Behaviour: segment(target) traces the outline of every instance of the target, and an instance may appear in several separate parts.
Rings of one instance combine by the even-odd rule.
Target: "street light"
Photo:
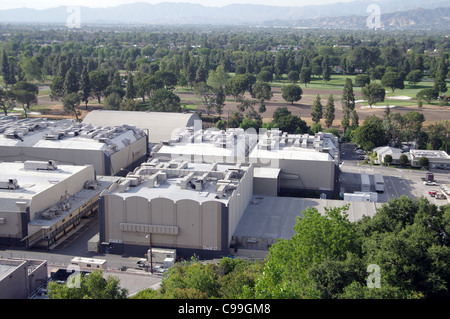
[[[149,243],[150,253],[149,251],[150,257],[150,271],[153,275],[153,271],[152,254],[152,248],[151,237],[151,233],[147,235],[146,234],[146,238],[149,238]]]

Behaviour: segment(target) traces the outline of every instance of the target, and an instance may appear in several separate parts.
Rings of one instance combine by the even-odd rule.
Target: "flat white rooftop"
[[[347,212],[349,221],[354,222],[360,219],[365,215],[373,217],[376,213],[376,209],[382,205],[371,202],[356,202],[337,200],[284,197],[275,197],[255,195],[245,210],[232,236],[250,237],[254,238],[287,239],[291,238],[295,233],[293,227],[297,216],[303,217],[303,211],[309,207],[315,208],[323,215],[325,212],[325,208],[341,207],[347,204],[351,204]]]
[[[162,180],[150,179],[150,173],[147,175],[142,175],[142,181],[139,185],[127,187],[122,193],[118,187],[112,187],[108,194],[113,194],[124,198],[124,199],[136,196],[143,197],[150,200],[157,198],[167,198],[176,202],[180,200],[189,199],[202,203],[208,201],[218,201],[227,204],[231,193],[239,183],[242,175],[249,170],[249,165],[244,164],[239,166],[227,164],[193,163],[191,162],[171,161],[186,164],[183,166],[169,168],[168,162],[159,162],[159,165],[152,168],[154,174],[158,171],[164,175]],[[224,191],[222,196],[218,196],[217,188],[219,184],[224,182],[229,184],[229,191]],[[127,175],[125,179],[131,176],[136,176],[139,169],[146,170],[145,162],[140,168],[136,168],[134,172]],[[195,181],[202,178],[202,185],[200,189],[194,188]],[[223,177],[232,172],[241,171],[226,181]],[[186,177],[193,173],[191,180],[192,184],[186,181]],[[183,182],[190,185],[182,187]],[[210,172],[209,177],[204,177],[208,172]],[[165,164],[166,168],[162,169]]]
[[[13,189],[0,189],[0,204],[7,200],[30,200],[37,194],[46,190],[56,184],[64,181],[71,176],[85,169],[90,165],[77,166],[69,165],[58,165],[56,170],[36,170],[24,169],[24,162],[0,162],[0,180],[16,179],[19,186],[19,188]]]
[[[134,127],[126,125],[109,126],[101,127],[88,124],[77,123],[72,120],[60,120],[52,121],[44,118],[40,119],[27,119],[19,120],[13,117],[8,117],[0,122],[0,146],[47,148],[70,149],[97,150],[112,153],[121,149],[145,136],[143,131]]]

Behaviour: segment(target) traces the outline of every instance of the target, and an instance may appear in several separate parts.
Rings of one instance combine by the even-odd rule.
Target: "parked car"
[[[446,199],[446,196],[442,193],[437,193],[435,197],[437,199]]]
[[[435,197],[435,196],[437,193],[437,191],[435,190],[430,191],[428,192],[431,197]]]
[[[423,184],[429,186],[437,186],[438,184],[436,182],[424,181]]]

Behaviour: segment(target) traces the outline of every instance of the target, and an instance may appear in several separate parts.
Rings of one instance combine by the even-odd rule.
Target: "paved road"
[[[111,275],[119,278],[121,287],[127,289],[130,296],[140,290],[151,287],[157,288],[161,282],[162,276],[158,273],[150,274],[137,267],[137,261],[144,256],[126,256],[88,252],[87,247],[87,243],[98,231],[97,215],[93,215],[87,219],[74,231],[70,234],[53,249],[49,250],[33,249],[6,248],[0,246],[0,258],[13,258],[30,259],[47,260],[49,276],[52,271],[59,269],[65,269],[70,265],[72,258],[76,256],[102,259],[107,260],[108,269],[103,271],[105,277]],[[125,271],[119,270],[124,266],[128,268]]]
[[[362,160],[358,160],[354,149],[357,145],[350,143],[345,143],[341,145],[341,186],[347,192],[361,191],[360,174],[364,172],[369,174],[373,186],[373,174],[382,174],[385,184],[385,192],[378,194],[378,202],[386,202],[393,198],[397,198],[404,195],[410,198],[418,198],[424,195],[432,203],[439,205],[449,204],[449,200],[439,200],[429,196],[428,191],[435,189],[440,191],[440,187],[423,185],[422,177],[425,177],[425,171],[419,170],[413,170],[405,168],[400,168],[381,166],[364,165]],[[434,173],[436,182],[441,185],[445,184],[450,185],[450,171],[429,169]],[[375,191],[374,186],[371,191]]]

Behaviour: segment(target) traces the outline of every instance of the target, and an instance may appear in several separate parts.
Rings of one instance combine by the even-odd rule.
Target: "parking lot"
[[[360,156],[355,150],[356,145],[351,143],[343,143],[341,149],[341,166],[340,183],[341,193],[351,193],[361,191],[361,173],[365,173],[369,174],[371,185],[371,191],[375,193],[374,178],[374,174],[379,174],[383,176],[385,187],[384,193],[378,193],[378,202],[387,202],[393,198],[398,198],[404,195],[410,198],[418,198],[424,196],[432,203],[439,205],[444,205],[450,203],[450,196],[444,195],[440,198],[430,196],[429,192],[432,191],[443,194],[450,191],[450,171],[438,170],[433,170],[435,185],[425,185],[424,181],[427,171],[404,168],[400,168],[363,164],[363,160],[357,158]]]

